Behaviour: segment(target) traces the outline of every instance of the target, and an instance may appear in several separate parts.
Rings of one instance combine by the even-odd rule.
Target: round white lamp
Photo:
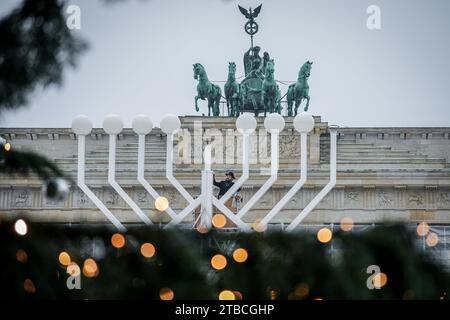
[[[315,122],[313,117],[311,114],[307,113],[300,113],[294,118],[293,123],[294,127],[298,132],[303,133],[307,133],[311,131],[314,127]]]
[[[123,130],[123,123],[122,119],[117,115],[113,114],[111,115],[107,115],[104,120],[103,123],[103,127],[106,133],[111,135],[118,134]]]
[[[93,125],[89,118],[85,115],[77,115],[72,122],[72,129],[75,134],[80,135],[87,135],[91,132]]]
[[[257,126],[257,122],[254,116],[249,114],[241,114],[236,121],[236,127],[238,131],[244,134],[251,134],[255,130]]]
[[[132,123],[132,127],[135,133],[139,135],[146,135],[150,133],[153,127],[153,124],[150,118],[146,115],[140,114],[142,115],[138,115],[133,119]]]
[[[160,123],[160,127],[163,132],[167,134],[171,134],[175,132],[176,130],[180,129],[181,125],[180,119],[176,115],[172,114],[166,114],[163,118]]]
[[[283,117],[280,114],[276,113],[272,113],[265,117],[264,124],[265,129],[271,133],[278,133],[282,131],[284,129],[285,125],[285,121]]]

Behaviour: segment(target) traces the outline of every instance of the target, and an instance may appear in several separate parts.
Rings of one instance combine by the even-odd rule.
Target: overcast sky
[[[275,59],[275,77],[280,80],[296,80],[300,66],[308,59],[314,62],[310,80],[311,112],[329,123],[344,126],[450,126],[450,1],[446,0],[231,0],[129,0],[111,5],[99,0],[68,0],[69,4],[79,5],[81,9],[81,30],[76,31],[90,43],[90,50],[84,54],[77,69],[65,71],[64,86],[36,93],[30,105],[17,111],[3,113],[0,119],[1,127],[69,127],[74,116],[84,113],[93,120],[95,126],[100,126],[105,115],[115,113],[122,115],[128,127],[136,114],[149,114],[156,126],[164,114],[169,112],[181,115],[195,114],[194,105],[196,82],[193,78],[192,64],[198,62],[204,65],[211,80],[226,80],[229,60],[237,62],[237,75],[243,74],[242,54],[249,48],[249,38],[243,31],[245,19],[237,9],[237,2],[246,7],[263,3],[263,9],[257,20],[261,28],[254,41]],[[366,28],[366,9],[373,3],[381,8],[381,30],[371,31]],[[4,15],[19,1],[15,0],[0,0],[0,15]],[[201,101],[201,113],[207,113],[207,105]],[[283,95],[288,89],[281,84]]]

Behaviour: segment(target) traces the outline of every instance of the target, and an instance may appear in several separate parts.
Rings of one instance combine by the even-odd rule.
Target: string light
[[[353,228],[354,223],[352,219],[349,217],[344,217],[340,222],[340,226],[341,230],[347,232],[352,230]]]
[[[426,241],[427,246],[432,247],[436,246],[439,242],[439,238],[437,234],[435,233],[431,233],[427,236]]]
[[[156,251],[156,250],[153,244],[149,243],[143,243],[140,249],[141,254],[146,258],[150,258],[153,257]]]
[[[155,201],[155,207],[157,210],[162,212],[163,211],[167,210],[167,209],[169,206],[169,202],[167,198],[160,196]]]
[[[32,280],[28,279],[27,278],[24,282],[23,286],[25,291],[26,292],[30,294],[34,294],[36,292],[36,288]]]
[[[71,275],[71,276],[75,276],[75,277],[80,275],[81,273],[81,272],[80,268],[76,262],[71,262],[67,267],[67,273]]]
[[[168,288],[162,288],[159,293],[161,301],[162,300],[173,300],[174,296],[174,293],[172,289]]]
[[[20,262],[22,263],[26,263],[28,258],[27,255],[27,254],[23,249],[19,249],[16,253],[16,259]]]
[[[8,152],[11,150],[11,144],[9,143],[5,143],[4,146],[4,150]]]
[[[14,228],[17,234],[22,235],[22,236],[27,234],[28,229],[27,225],[23,219],[18,219],[20,220],[17,220],[14,226]]]
[[[233,258],[236,262],[241,263],[245,262],[248,258],[248,253],[246,249],[242,248],[237,248],[233,253]]]
[[[373,278],[372,279],[373,284],[375,288],[381,288],[385,286],[388,280],[387,275],[384,273],[380,272],[376,274],[375,274]]]
[[[422,222],[418,224],[417,228],[417,232],[418,236],[422,236],[420,237],[426,236],[429,232],[430,228],[427,222]]]
[[[226,217],[222,214],[215,214],[212,219],[212,223],[214,227],[219,228],[219,229],[224,227],[226,225],[227,221]]]
[[[237,291],[233,291],[234,297],[235,295],[235,300],[243,300],[243,296],[241,292]]]
[[[99,271],[98,268],[97,264],[94,259],[90,258],[89,258],[84,261],[83,272],[83,274],[87,277],[91,278],[97,276]]]
[[[228,290],[224,290],[220,292],[219,296],[219,300],[236,300],[235,294],[232,291]]]
[[[330,229],[327,228],[323,228],[319,230],[317,234],[317,238],[321,243],[325,243],[329,242],[332,238],[332,233]]]
[[[208,233],[209,231],[210,230],[206,227],[201,225],[196,228],[196,229],[199,233],[204,234]]]
[[[211,259],[211,264],[213,268],[217,270],[221,270],[225,268],[227,264],[227,260],[226,257],[220,254],[215,254]]]
[[[58,259],[61,265],[66,266],[68,266],[71,262],[71,258],[69,254],[66,252],[64,251],[60,253]]]
[[[261,233],[266,231],[267,229],[267,224],[261,224],[259,223],[263,220],[261,219],[257,219],[252,225],[253,229],[257,232],[259,232]]]
[[[111,243],[115,248],[119,249],[124,247],[126,242],[125,238],[122,234],[118,233],[115,233],[111,238]]]
[[[308,284],[304,283],[299,283],[295,288],[294,292],[296,296],[302,299],[309,295],[309,291],[310,291]]]

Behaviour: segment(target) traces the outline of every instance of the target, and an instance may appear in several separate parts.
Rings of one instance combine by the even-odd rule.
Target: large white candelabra
[[[244,222],[243,218],[272,186],[277,181],[279,162],[279,134],[284,129],[285,123],[284,118],[278,114],[271,114],[266,117],[264,123],[265,129],[271,134],[271,166],[270,177],[237,213],[233,213],[225,204],[247,180],[249,176],[249,162],[250,136],[255,130],[257,126],[256,118],[249,114],[243,114],[237,118],[236,127],[242,136],[243,141],[242,156],[242,175],[226,193],[219,199],[213,195],[213,173],[211,169],[211,145],[206,145],[204,152],[204,168],[201,174],[201,194],[194,199],[176,178],[173,173],[173,150],[174,136],[181,127],[181,122],[177,116],[169,114],[164,117],[160,124],[160,128],[167,136],[166,165],[166,177],[169,181],[189,204],[177,214],[169,204],[164,207],[165,211],[171,219],[164,227],[168,228],[180,224],[187,216],[200,207],[200,225],[210,229],[214,206],[218,209],[242,231],[251,231],[250,225]],[[307,135],[314,127],[314,119],[310,114],[302,113],[295,117],[293,123],[294,127],[300,134],[300,177],[281,200],[270,210],[254,228],[259,231],[264,230],[270,222],[300,190],[307,180]],[[72,124],[72,129],[78,137],[78,167],[77,182],[79,187],[94,204],[119,231],[126,231],[125,227],[85,183],[85,137],[92,131],[92,123],[84,114],[75,118]],[[134,212],[144,224],[153,224],[149,218],[116,181],[115,177],[116,139],[123,129],[123,123],[118,115],[109,115],[104,119],[103,127],[109,138],[108,183]],[[138,115],[133,121],[132,126],[134,131],[138,136],[138,155],[137,180],[155,200],[162,198],[158,193],[144,177],[145,167],[145,144],[146,136],[151,132],[153,125],[149,117],[144,115]],[[285,231],[293,231],[333,188],[336,183],[336,165],[337,127],[330,126],[330,179],[327,184],[314,198],[292,221]]]

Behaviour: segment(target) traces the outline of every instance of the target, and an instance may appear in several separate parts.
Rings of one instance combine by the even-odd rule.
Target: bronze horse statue
[[[276,112],[281,114],[280,93],[279,87],[276,82],[274,76],[274,61],[270,59],[267,63],[265,70],[265,75],[264,80],[262,84],[262,100],[265,107],[264,112],[264,117],[267,113],[272,113]]]
[[[298,75],[298,79],[296,83],[289,86],[287,94],[288,110],[288,116],[296,116],[298,112],[298,109],[303,99],[306,99],[307,101],[304,111],[308,111],[310,101],[308,79],[310,76],[313,62],[308,61],[303,64],[300,70]],[[293,115],[292,108],[295,101],[295,110]]]
[[[208,116],[211,116],[211,111],[214,116],[220,116],[220,110],[219,106],[221,97],[221,88],[217,85],[214,84],[209,81],[205,68],[199,63],[193,64],[194,78],[199,81],[197,87],[197,95],[195,98],[195,108],[197,112],[199,111],[198,104],[198,98],[203,100],[207,99],[208,103]]]
[[[240,87],[236,79],[236,66],[235,62],[229,62],[229,69],[227,82],[226,82],[224,87],[226,103],[227,105],[228,115],[231,116],[238,117],[240,113],[240,106],[241,102],[240,91]]]

